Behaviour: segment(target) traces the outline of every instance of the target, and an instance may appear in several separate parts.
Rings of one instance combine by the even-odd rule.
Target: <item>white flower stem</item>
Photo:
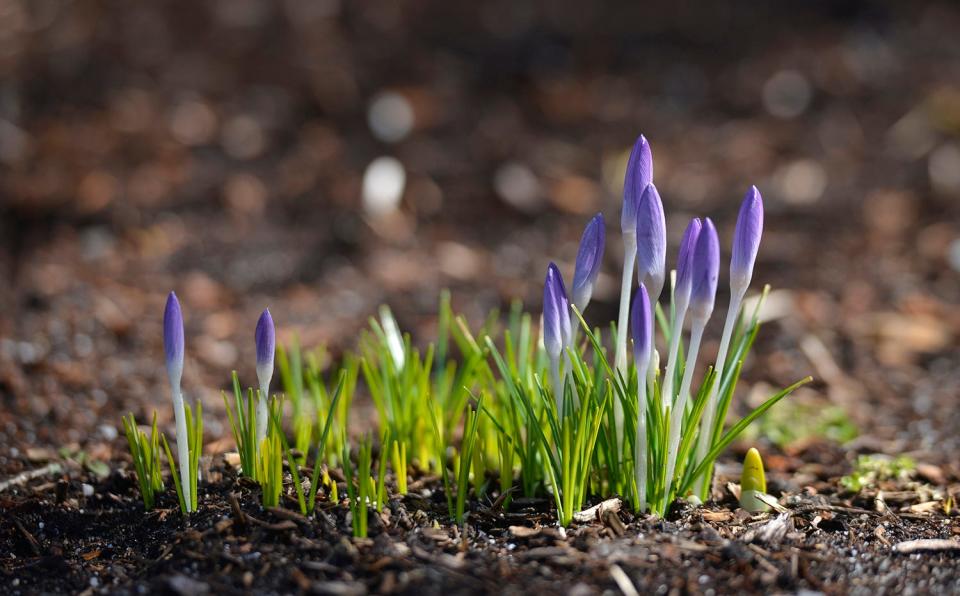
[[[718,395],[724,372],[727,355],[741,307],[745,292],[745,288],[740,290],[733,290],[719,346],[717,360],[715,365],[716,377],[708,397],[701,424],[697,450],[696,465],[699,465],[707,454],[711,446],[718,403]],[[705,499],[704,490],[708,485],[712,472],[712,468],[697,480],[694,493]]]
[[[632,286],[634,265],[636,260],[637,243],[636,238],[636,233],[623,233],[624,243],[624,265],[622,277],[619,314],[617,325],[617,340],[615,356],[615,367],[626,380],[627,374],[627,338],[629,334],[628,323],[628,317],[630,306],[630,297]],[[618,400],[614,400],[614,418],[617,437],[617,444],[622,452],[623,441],[623,422],[624,416],[622,404]]]
[[[668,448],[666,474],[664,489],[665,508],[670,504],[669,498],[681,436],[681,428],[686,405],[688,400],[690,387],[707,318],[703,317],[695,317],[693,321],[685,367],[679,394],[670,414],[670,424],[668,438],[669,443]]]
[[[683,324],[685,319],[686,309],[686,305],[682,305],[682,309],[678,307],[671,325],[671,337],[670,341],[667,365],[663,382],[663,388],[661,392],[661,397],[663,412],[666,413],[667,408],[673,405],[674,391],[674,381],[676,369]]]
[[[268,383],[261,383],[259,392],[257,396],[257,403],[256,438],[257,442],[255,451],[259,452],[260,447],[267,434],[268,422],[269,415],[268,410],[268,396],[269,387]]]
[[[647,508],[647,436],[646,425],[647,401],[646,374],[641,375],[638,370],[638,407],[637,432],[635,440],[635,473],[638,495],[639,511],[644,512]]]
[[[550,356],[550,371],[557,412],[557,418],[558,420],[562,419],[563,411],[563,387],[561,381],[559,367],[559,359],[552,356]]]
[[[177,449],[180,468],[181,483],[186,509],[188,513],[192,511],[192,490],[190,480],[190,466],[188,432],[182,393],[179,386],[174,385],[172,391],[175,416],[177,443]]]

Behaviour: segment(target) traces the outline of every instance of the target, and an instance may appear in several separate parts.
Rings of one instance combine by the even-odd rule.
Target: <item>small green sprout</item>
[[[770,507],[756,497],[766,493],[766,482],[762,459],[758,450],[751,447],[745,456],[740,480],[741,492],[739,500],[741,507],[751,513],[767,512]]]
[[[342,457],[343,467],[351,514],[353,537],[367,538],[368,530],[368,505],[370,494],[374,492],[372,484],[371,469],[372,457],[371,459],[372,445],[371,437],[367,436],[361,441],[358,451],[356,472],[350,460],[349,446],[346,446]]]
[[[164,488],[164,483],[162,478],[160,442],[161,433],[157,431],[157,413],[153,412],[150,437],[138,427],[133,414],[122,418],[125,434],[128,442],[144,504],[146,510],[151,510],[154,506],[156,497]]]
[[[842,487],[848,491],[856,493],[865,488],[874,487],[879,483],[891,480],[906,480],[915,469],[915,463],[913,459],[907,456],[900,456],[893,458],[883,455],[859,455],[855,469],[851,474],[841,478],[840,483]]]

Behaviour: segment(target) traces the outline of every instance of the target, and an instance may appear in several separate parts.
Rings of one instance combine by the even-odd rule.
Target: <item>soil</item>
[[[846,2],[677,4],[596,2],[563,8],[512,3],[386,2],[13,2],[4,3],[0,23],[0,483],[56,462],[62,469],[0,490],[0,593],[70,592],[534,592],[706,592],[947,593],[960,591],[956,550],[894,553],[901,541],[958,536],[958,520],[924,486],[957,500],[960,411],[960,169],[959,8],[951,2]],[[608,218],[608,252],[587,318],[599,324],[616,317],[620,246],[616,239],[622,155],[641,131],[651,140],[672,254],[688,217],[711,215],[727,250],[740,198],[750,183],[764,192],[767,219],[754,282],[773,284],[770,317],[745,368],[735,407],[742,412],[773,387],[813,374],[817,381],[783,403],[811,412],[837,407],[860,431],[843,447],[809,436],[780,449],[758,436],[770,472],[771,491],[791,513],[782,536],[756,532],[777,516],[745,517],[720,481],[705,509],[677,508],[667,520],[635,519],[627,510],[559,533],[548,502],[517,503],[504,514],[477,500],[463,530],[445,522],[439,485],[423,478],[417,497],[394,499],[365,542],[350,540],[344,507],[329,503],[318,519],[300,520],[288,495],[282,511],[261,511],[256,494],[221,461],[232,445],[220,396],[235,368],[247,385],[253,378],[253,329],[258,313],[270,306],[281,341],[328,346],[332,358],[356,346],[358,333],[383,302],[421,345],[434,336],[438,291],[450,287],[454,305],[476,328],[489,311],[520,297],[537,312],[544,269],[552,259],[570,276],[582,225],[597,210]],[[172,424],[161,341],[162,304],[171,288],[181,296],[186,322],[185,392],[204,401],[207,474],[199,513],[185,520],[168,494],[155,512],[143,513],[118,427],[125,412],[146,421],[155,408],[169,437]],[[850,472],[859,453],[908,454],[923,465],[913,477],[855,496],[840,491],[838,478]],[[399,209],[382,217],[366,211],[361,198],[366,166],[384,154],[398,158],[406,172]],[[368,123],[370,103],[385,90],[405,97],[416,123],[400,141],[376,136]],[[725,458],[725,480],[734,479],[744,443]],[[714,320],[702,351],[715,354],[719,323]],[[370,426],[369,406],[355,415],[358,432]]]
[[[608,591],[674,594],[805,592],[833,594],[906,593],[952,593],[960,581],[960,518],[938,502],[926,502],[923,478],[884,483],[882,490],[867,489],[858,494],[838,494],[835,474],[844,467],[842,451],[818,444],[799,456],[768,457],[785,470],[771,474],[771,492],[781,493],[782,513],[747,514],[728,491],[716,491],[717,500],[697,509],[678,501],[666,519],[634,515],[626,508],[606,508],[564,530],[557,527],[548,500],[516,498],[505,512],[494,498],[473,502],[463,528],[447,523],[443,492],[435,478],[419,478],[405,497],[394,495],[380,514],[371,510],[369,538],[351,538],[348,507],[321,498],[317,514],[308,518],[298,514],[289,476],[282,508],[262,509],[256,486],[237,477],[233,469],[217,457],[205,471],[198,514],[182,516],[169,490],[153,511],[144,514],[131,474],[119,469],[84,492],[84,472],[74,466],[67,474],[36,479],[5,492],[2,501],[0,572],[9,594],[56,593],[303,593],[336,594],[395,593],[551,593],[596,594]],[[946,552],[929,543],[912,553],[899,553],[906,541],[946,539]],[[953,476],[948,491],[960,495],[960,485]],[[929,466],[924,475],[943,473]]]

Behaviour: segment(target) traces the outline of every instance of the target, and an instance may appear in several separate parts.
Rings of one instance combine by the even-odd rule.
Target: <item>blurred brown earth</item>
[[[606,267],[587,318],[600,324],[614,318],[621,252],[619,238],[620,187],[627,150],[641,131],[653,144],[656,180],[667,210],[671,257],[689,216],[711,216],[727,251],[740,198],[751,183],[764,194],[768,219],[754,284],[773,284],[770,317],[744,378],[761,389],[813,374],[818,382],[796,398],[841,405],[871,439],[897,450],[957,451],[960,422],[960,278],[960,8],[950,2],[663,3],[368,2],[239,0],[139,2],[0,1],[0,458],[28,447],[109,439],[123,412],[168,414],[160,322],[165,294],[176,290],[185,308],[188,357],[184,389],[216,409],[232,368],[253,382],[253,328],[259,311],[269,305],[282,339],[349,350],[379,303],[389,303],[418,342],[430,341],[439,289],[452,288],[455,307],[475,322],[519,296],[537,314],[544,270],[551,259],[570,277],[579,235],[589,216],[601,210],[609,223]],[[209,432],[222,435],[223,419],[210,415]],[[742,387],[742,403],[755,396]]]

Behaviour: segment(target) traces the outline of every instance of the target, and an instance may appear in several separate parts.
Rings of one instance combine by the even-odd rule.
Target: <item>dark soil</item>
[[[564,530],[557,527],[548,501],[516,499],[505,512],[491,499],[473,503],[464,528],[447,523],[443,496],[435,480],[416,481],[407,497],[393,497],[380,515],[371,511],[369,539],[352,539],[347,506],[322,500],[317,514],[309,519],[298,514],[290,485],[282,508],[263,510],[255,486],[239,478],[217,458],[201,488],[199,512],[186,518],[179,513],[170,490],[154,511],[144,514],[130,473],[119,469],[93,487],[92,496],[83,496],[83,472],[72,468],[60,478],[41,478],[4,494],[0,524],[0,572],[10,594],[69,592],[223,594],[243,592],[345,594],[384,593],[599,593],[610,590],[645,593],[755,593],[816,591],[829,594],[908,593],[953,593],[960,582],[960,516],[946,513],[942,502],[921,504],[932,488],[919,478],[864,491],[859,495],[837,494],[835,473],[844,466],[839,451],[820,447],[805,453],[803,459],[781,456],[770,458],[789,469],[772,475],[771,486],[789,490],[780,497],[785,513],[747,514],[726,491],[716,493],[720,500],[695,509],[678,501],[666,520],[635,516],[626,509],[604,512]],[[898,544],[916,539],[951,539],[952,550],[897,554]],[[955,476],[948,490],[958,496],[960,487]],[[812,463],[817,452],[833,465]],[[942,474],[939,469],[927,466],[924,474]],[[809,484],[795,485],[802,476]]]

